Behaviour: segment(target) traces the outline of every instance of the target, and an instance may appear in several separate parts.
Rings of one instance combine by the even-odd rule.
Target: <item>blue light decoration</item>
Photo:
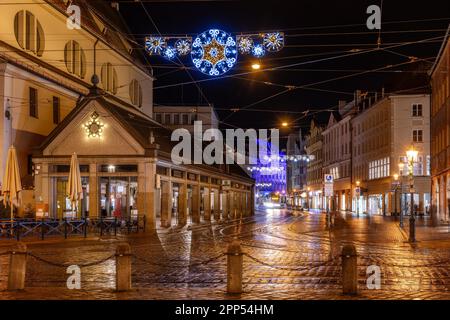
[[[170,46],[169,46],[164,49],[163,54],[164,57],[170,60],[173,60],[177,55],[177,50],[174,48]]]
[[[238,57],[238,53],[242,55],[252,55],[257,58],[261,58],[268,53],[281,51],[285,44],[285,36],[283,32],[277,32],[253,34],[241,34],[234,36],[220,29],[210,29],[199,34],[194,40],[190,37],[151,35],[145,38],[145,49],[151,55],[159,55],[169,60],[190,55],[193,63],[198,70],[203,73],[210,76],[219,76],[225,74],[236,65]]]
[[[258,44],[253,47],[252,52],[253,56],[260,58],[264,56],[266,52],[266,51],[263,46],[264,45]]]
[[[183,56],[188,55],[191,51],[191,41],[187,39],[178,39],[175,43],[175,47],[179,56]]]
[[[247,54],[251,53],[254,43],[253,39],[251,37],[247,36],[239,36],[237,42],[238,40],[238,49],[241,54]]]
[[[202,33],[196,37],[192,45],[191,55],[193,63],[198,70],[205,74],[212,76],[219,76],[229,71],[237,63],[237,48],[235,39],[229,34],[224,31],[216,29],[211,29]]]
[[[262,36],[263,38],[263,44],[265,49],[270,52],[277,52],[281,50],[284,46],[284,33],[280,32],[276,32],[272,33],[267,33]]]
[[[167,45],[165,38],[161,37],[156,37],[152,36],[146,38],[145,45],[146,50],[152,55],[160,55],[166,47]]]

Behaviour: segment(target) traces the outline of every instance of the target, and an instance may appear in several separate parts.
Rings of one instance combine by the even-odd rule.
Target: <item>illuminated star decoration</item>
[[[179,56],[184,56],[190,53],[191,49],[191,41],[190,41],[186,39],[180,39],[175,42],[175,47]]]
[[[238,39],[238,49],[241,54],[247,54],[251,53],[253,46],[254,42],[252,38],[248,36],[240,36]]]
[[[276,32],[272,33],[267,33],[263,35],[263,44],[266,50],[270,52],[277,52],[281,50],[283,48],[284,44],[284,33],[280,32]]]
[[[212,76],[218,76],[227,72],[236,64],[237,58],[237,51],[236,42],[232,36],[224,31],[216,29],[212,29],[202,33],[196,37],[193,43],[191,54],[192,60],[196,68],[203,73]]]
[[[166,48],[167,44],[166,40],[162,37],[156,37],[152,36],[146,38],[145,45],[147,52],[152,55],[156,54],[159,55],[163,52],[164,48]]]
[[[87,123],[83,125],[88,138],[99,138],[102,136],[103,130],[104,125],[99,121],[99,117],[98,113],[94,111],[91,115],[91,119]]]
[[[264,56],[266,52],[263,46],[264,45],[257,44],[259,45],[255,45],[252,50],[252,53],[255,57],[259,58]]]

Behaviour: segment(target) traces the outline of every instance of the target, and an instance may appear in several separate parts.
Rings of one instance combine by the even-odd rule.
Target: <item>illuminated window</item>
[[[385,158],[369,162],[369,180],[377,179],[385,177],[388,177],[390,174],[390,159],[387,157]]]

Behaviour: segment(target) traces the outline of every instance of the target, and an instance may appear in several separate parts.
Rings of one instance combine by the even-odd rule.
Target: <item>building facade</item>
[[[450,26],[448,30],[436,62],[431,71],[432,100],[431,105],[431,151],[432,165],[431,165],[433,180],[432,179],[433,218],[434,225],[444,222],[448,223],[450,220],[450,109]]]
[[[359,113],[351,120],[353,153],[352,166],[353,183],[360,184],[362,195],[353,197],[353,210],[370,214],[387,214],[402,209],[406,215],[410,212],[411,201],[409,191],[408,166],[406,152],[412,147],[418,151],[417,161],[414,165],[414,204],[417,205],[416,212],[425,214],[429,213],[431,197],[430,156],[430,96],[426,94],[411,94],[407,95],[395,95],[383,96],[379,99],[362,101]],[[394,187],[397,175],[402,188],[397,192]]]
[[[324,129],[322,126],[318,125],[316,121],[312,120],[309,134],[306,137],[306,152],[309,158],[307,166],[307,198],[308,208],[313,209],[324,209],[325,207],[323,192],[324,183],[323,182],[324,177],[323,174],[323,137],[322,133]]]
[[[98,85],[118,100],[129,104],[151,117],[152,111],[152,99],[153,78],[150,69],[141,63],[141,57],[137,50],[133,50],[133,41],[125,32],[119,13],[105,2],[71,1],[80,6],[82,19],[81,29],[69,29],[67,25],[68,15],[66,11],[68,1],[46,1],[44,6],[41,1],[17,1],[12,4],[2,6],[0,13],[0,91],[1,100],[0,113],[3,118],[0,122],[0,181],[3,177],[7,150],[11,144],[16,147],[23,185],[27,190],[21,193],[23,203],[33,202],[32,191],[33,186],[32,167],[32,148],[43,142],[46,137],[64,118],[73,109],[80,98],[88,94],[92,76],[98,73]]]
[[[352,143],[351,138],[351,120],[354,115],[354,101],[348,104],[342,101],[339,103],[339,111],[331,113],[327,127],[323,132],[323,173],[333,175],[334,179],[334,195],[333,200],[330,205],[333,210],[352,211],[352,168],[351,147]]]

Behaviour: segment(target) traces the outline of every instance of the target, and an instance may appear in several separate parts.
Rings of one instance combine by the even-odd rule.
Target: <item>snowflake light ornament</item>
[[[270,52],[277,52],[281,50],[284,46],[284,33],[280,32],[275,32],[273,33],[267,33],[263,35],[263,44],[266,50]]]
[[[145,41],[145,48],[147,52],[151,55],[160,55],[167,46],[167,43],[165,39],[166,38],[160,37],[150,36],[152,37],[147,37]]]
[[[175,43],[175,47],[179,56],[184,56],[190,53],[191,49],[191,41],[187,39],[178,39]]]
[[[177,50],[173,47],[169,46],[164,49],[163,54],[164,57],[170,60],[174,59],[177,55]]]
[[[198,70],[205,74],[212,76],[218,76],[227,72],[236,64],[237,58],[237,48],[235,39],[229,34],[224,31],[216,29],[212,29],[202,33],[196,37],[192,45],[191,55],[193,63]]]
[[[248,36],[240,36],[238,39],[238,48],[240,53],[243,54],[247,54],[251,53],[254,43],[252,38]]]
[[[259,44],[257,45],[255,45],[252,50],[252,54],[256,57],[259,58],[264,56],[266,52],[263,46],[264,45]]]

